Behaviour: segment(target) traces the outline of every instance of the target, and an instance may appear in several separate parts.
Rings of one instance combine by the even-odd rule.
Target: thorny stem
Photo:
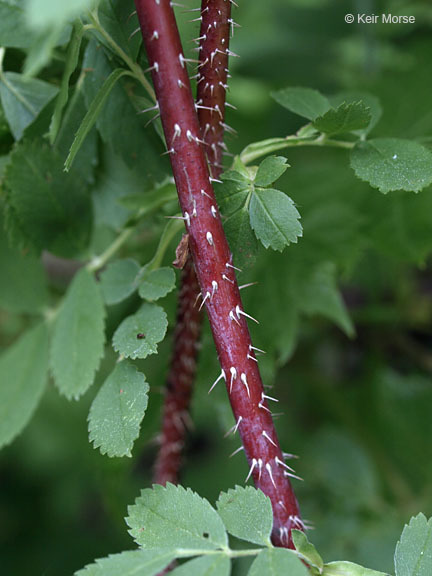
[[[197,297],[200,291],[192,260],[189,256],[182,273],[170,371],[168,376],[164,403],[160,447],[155,464],[154,483],[165,485],[168,481],[177,485],[182,461],[182,449],[184,444],[185,428],[189,418],[189,408],[196,372],[197,358],[203,315],[197,304]],[[221,172],[223,138],[224,128],[222,124],[225,116],[225,97],[228,72],[228,55],[225,51],[229,48],[231,4],[223,0],[203,0],[201,7],[201,21],[199,43],[199,70],[197,86],[197,108],[202,140],[206,143],[207,158],[214,178],[218,178]]]
[[[278,546],[292,547],[291,528],[305,528],[299,516],[299,508],[288,477],[292,475],[284,461],[267,401],[250,336],[232,263],[232,257],[223,229],[200,136],[200,129],[175,18],[169,0],[134,0],[152,73],[152,77],[181,207],[189,236],[189,243],[200,287],[202,293],[222,370],[221,376],[225,381],[231,404],[255,485],[271,498],[274,521],[272,535],[273,543]]]

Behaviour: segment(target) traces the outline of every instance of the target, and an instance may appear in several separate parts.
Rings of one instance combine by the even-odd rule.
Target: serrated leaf
[[[165,336],[168,324],[166,313],[162,308],[154,304],[144,303],[136,314],[130,316],[123,320],[115,332],[113,338],[113,346],[116,351],[128,358],[145,358],[151,354],[157,353],[157,343],[161,342]]]
[[[98,6],[98,17],[101,24],[105,31],[126,54],[134,60],[136,59],[142,39],[141,34],[135,34],[138,22],[136,18],[131,17],[131,13],[130,6],[122,0],[102,0]],[[101,35],[100,39],[108,49],[113,50],[112,45]]]
[[[366,568],[356,564],[346,561],[339,561],[325,564],[324,567],[323,576],[388,576],[387,574]]]
[[[108,97],[119,79],[128,73],[126,70],[119,68],[112,71],[99,90],[90,104],[88,110],[77,131],[64,165],[66,171],[69,171],[73,163],[75,157],[87,136],[96,122]]]
[[[274,189],[256,189],[251,198],[249,211],[250,215],[250,224],[257,237],[266,248],[282,251],[284,247],[292,243],[296,243],[298,238],[302,236],[302,228],[299,221],[300,215],[295,207],[294,202],[286,195],[282,192]]]
[[[309,572],[301,561],[292,550],[280,548],[269,548],[260,552],[252,564],[247,576],[280,576],[284,574],[291,576],[309,576]]]
[[[138,550],[128,551],[113,555],[106,558],[98,559],[93,564],[89,565],[75,573],[75,576],[154,576],[160,573],[171,563],[175,556],[170,550],[155,550]]]
[[[105,310],[99,287],[94,278],[85,268],[78,272],[70,285],[56,320],[52,338],[50,364],[55,383],[61,393],[70,399],[76,399],[84,393],[91,385],[103,354],[105,338],[104,329],[104,322]]]
[[[144,299],[151,301],[157,300],[165,296],[174,289],[176,280],[175,271],[171,268],[167,267],[163,267],[153,270],[145,270],[139,285],[139,296]]]
[[[264,495],[262,491],[249,486],[245,488],[236,485],[235,489],[231,489],[226,493],[221,494],[216,504],[217,510],[223,521],[228,532],[238,538],[261,545],[267,546],[271,545],[270,536],[273,524],[273,514],[270,499]]]
[[[53,114],[50,122],[49,137],[50,143],[53,144],[59,131],[62,119],[63,111],[68,101],[69,95],[69,82],[71,77],[77,66],[78,62],[81,44],[84,32],[83,24],[79,20],[74,23],[71,39],[69,44],[59,93],[57,97]]]
[[[251,228],[249,213],[246,202],[240,209],[235,212],[224,221],[224,229],[231,249],[233,253],[236,265],[242,268],[250,267],[254,264],[258,248],[258,244],[255,236]]]
[[[0,447],[10,443],[25,427],[36,409],[46,386],[48,375],[48,332],[45,324],[40,324],[22,335],[12,346],[0,356]]]
[[[380,138],[358,143],[351,152],[351,165],[355,173],[360,179],[368,182],[372,187],[377,188],[384,193],[397,190],[413,191],[417,192],[432,183],[432,153],[426,148],[417,142],[393,138]]]
[[[109,305],[119,303],[131,295],[137,288],[140,269],[139,263],[134,260],[129,258],[129,259],[118,260],[110,263],[102,273],[100,279],[101,283],[101,287],[105,302]]]
[[[296,550],[301,557],[310,565],[318,569],[321,574],[324,564],[323,560],[313,544],[309,542],[307,537],[303,531],[293,529],[291,532],[292,539]]]
[[[368,134],[376,126],[382,115],[382,109],[380,101],[377,97],[367,92],[347,91],[349,92],[343,92],[332,95],[329,99],[332,105],[336,108],[343,103],[349,104],[362,101],[369,110],[371,115],[371,120],[366,128],[356,131],[360,134]]]
[[[430,576],[432,573],[432,517],[428,521],[424,514],[420,513],[415,517],[411,518],[409,524],[404,527],[401,537],[397,544],[395,554],[395,564],[396,576]]]
[[[229,576],[231,571],[231,561],[227,556],[220,554],[222,555],[215,555],[199,557],[189,561],[176,568],[170,572],[170,575],[175,576]]]
[[[332,108],[323,115],[315,119],[313,126],[319,131],[331,135],[353,132],[359,130],[365,130],[368,126],[372,117],[370,111],[363,102],[354,102],[349,104],[345,103],[340,104],[336,109]]]
[[[38,79],[28,78],[20,74],[13,72],[0,72],[0,95],[1,101],[5,115],[15,140],[20,140],[26,127],[30,125],[36,118],[42,110],[54,97],[58,92],[58,88],[48,83]]]
[[[125,520],[131,529],[130,533],[138,544],[144,548],[180,548],[206,550],[215,549],[227,546],[228,538],[222,520],[207,500],[188,489],[168,483],[165,487],[154,485],[152,489],[143,490],[133,506],[128,507],[129,517]]]
[[[89,414],[89,438],[95,448],[99,448],[102,454],[106,454],[110,457],[130,456],[134,441],[138,438],[141,424],[148,402],[148,393],[149,387],[144,375],[138,371],[132,364],[122,360],[115,368],[105,381],[94,400],[91,406]]]
[[[46,249],[58,255],[68,257],[76,255],[87,245],[90,235],[92,211],[90,200],[84,183],[76,172],[65,174],[63,170],[63,161],[57,153],[39,141],[21,143],[11,155],[11,160],[6,170],[5,185],[8,191],[7,198],[8,215],[14,224],[14,229],[19,231],[19,243],[32,246],[39,251]]]
[[[255,186],[261,187],[265,187],[269,186],[282,176],[289,167],[286,157],[274,156],[269,156],[262,161],[258,168],[254,182]]]
[[[329,100],[317,90],[299,87],[291,87],[274,92],[271,95],[275,101],[292,112],[313,121],[319,116],[325,114],[331,107]]]
[[[26,7],[26,19],[29,26],[35,29],[44,29],[51,26],[58,27],[89,9],[95,4],[95,0],[70,0],[67,2],[59,2],[56,0],[28,0]]]

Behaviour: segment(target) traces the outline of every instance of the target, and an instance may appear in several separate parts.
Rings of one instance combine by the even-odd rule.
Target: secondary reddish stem
[[[255,485],[271,498],[274,520],[272,536],[274,544],[287,547],[291,545],[290,529],[302,527],[297,501],[288,478],[289,472],[284,461],[265,394],[253,349],[232,261],[232,257],[224,232],[216,202],[201,140],[200,128],[195,108],[184,56],[173,12],[169,0],[135,0],[139,20],[152,72],[152,76],[180,203],[189,237],[189,243],[200,287],[206,307],[222,371],[221,375],[225,380],[231,404]]]

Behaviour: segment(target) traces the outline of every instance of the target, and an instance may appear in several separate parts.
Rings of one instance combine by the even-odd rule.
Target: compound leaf
[[[164,570],[172,561],[175,557],[173,553],[168,550],[155,550],[138,550],[128,551],[113,555],[97,560],[92,564],[75,573],[76,576],[154,576]]]
[[[145,358],[151,354],[157,353],[157,343],[163,340],[166,332],[168,323],[166,314],[162,307],[152,304],[144,303],[136,314],[130,316],[124,319],[114,334],[113,339],[113,346],[116,351],[125,356],[133,359],[140,358]]]
[[[128,297],[136,290],[137,286],[138,275],[140,270],[140,266],[138,262],[130,258],[128,259],[118,260],[108,265],[101,275],[101,288],[105,301],[108,305],[119,303]]]
[[[165,487],[154,485],[152,489],[144,489],[133,505],[128,508],[129,515],[126,521],[131,529],[130,533],[138,544],[144,548],[178,548],[208,550],[227,546],[227,535],[221,519],[208,501],[188,489],[168,483]]]
[[[260,552],[254,561],[248,573],[248,576],[261,576],[265,574],[267,576],[278,576],[285,574],[292,576],[309,576],[309,572],[302,562],[293,551],[281,548],[269,548]]]
[[[291,534],[294,545],[296,550],[301,557],[310,565],[316,568],[321,572],[324,565],[323,560],[318,552],[315,547],[309,542],[305,533],[299,530],[292,530]]]
[[[244,488],[236,485],[235,489],[231,489],[227,492],[221,494],[216,504],[217,510],[223,521],[228,532],[238,538],[261,545],[270,546],[270,538],[273,522],[273,516],[271,504],[269,498],[265,496],[263,492],[250,486]]]
[[[400,539],[397,544],[395,554],[395,564],[396,576],[429,576],[432,572],[432,518],[428,519],[421,513],[414,517],[412,517],[408,525],[405,525]]]
[[[164,267],[153,270],[144,271],[139,287],[139,294],[141,298],[151,301],[157,300],[165,296],[174,289],[176,278],[174,270],[168,267]]]
[[[124,361],[119,363],[105,381],[94,400],[90,409],[89,418],[89,438],[93,443],[95,448],[100,448],[101,453],[113,457],[130,456],[134,441],[138,438],[141,424],[148,402],[148,393],[149,387],[144,376],[130,363]]]
[[[221,554],[219,555],[215,555],[199,557],[191,560],[174,569],[174,570],[169,573],[173,576],[229,576],[231,571],[231,564],[230,559],[226,556]]]
[[[85,268],[77,273],[68,290],[55,324],[52,342],[50,363],[55,383],[62,394],[69,398],[78,399],[93,383],[94,377],[104,351],[104,322],[105,310],[99,287],[94,278]]]
[[[292,112],[313,121],[318,117],[326,113],[331,107],[330,103],[327,98],[318,91],[310,88],[294,87],[290,87],[271,94],[275,101]]]
[[[269,186],[282,176],[289,166],[285,157],[277,156],[269,156],[263,160],[259,166],[255,177],[254,184],[259,187],[264,187]]]
[[[29,421],[39,402],[47,383],[48,369],[48,332],[45,324],[40,324],[27,332],[0,356],[0,447],[10,443],[22,430]]]
[[[365,130],[371,121],[372,117],[370,111],[363,102],[354,102],[349,104],[345,103],[340,104],[336,109],[332,108],[323,115],[315,119],[313,126],[321,132],[331,135],[341,134],[358,130]]]
[[[323,576],[388,576],[387,574],[366,568],[357,564],[351,562],[345,561],[338,561],[325,564],[324,567]]]

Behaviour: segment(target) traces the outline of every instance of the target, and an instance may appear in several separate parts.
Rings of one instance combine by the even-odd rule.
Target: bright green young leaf
[[[162,572],[172,561],[176,557],[170,550],[139,550],[127,551],[97,560],[92,564],[75,573],[75,576],[154,576]]]
[[[323,568],[324,564],[323,560],[313,544],[309,542],[305,533],[299,530],[292,530],[292,539],[296,550],[301,557],[310,565],[316,568],[321,572]]]
[[[224,221],[224,229],[228,239],[230,247],[235,256],[235,261],[236,265],[242,268],[250,267],[254,264],[258,248],[258,244],[255,236],[251,228],[249,215],[246,204],[235,212]]]
[[[103,28],[116,43],[129,57],[135,60],[142,40],[141,34],[134,33],[137,28],[137,18],[131,17],[130,5],[122,0],[101,0],[98,6],[98,18]],[[100,40],[112,51],[112,46],[101,35]]]
[[[92,384],[101,359],[103,355],[105,338],[104,329],[104,322],[105,310],[99,287],[94,278],[85,268],[77,273],[68,290],[56,320],[52,339],[50,360],[51,368],[55,383],[62,394],[68,398],[78,399]]]
[[[339,561],[325,564],[324,567],[323,576],[388,576],[387,574],[366,568],[356,564],[346,561]]]
[[[397,544],[395,554],[395,564],[396,576],[430,576],[432,573],[432,517],[428,521],[424,514],[420,513],[415,517],[411,518],[409,524],[404,527],[401,537]]]
[[[291,243],[296,243],[298,238],[302,236],[302,227],[299,221],[300,215],[295,207],[294,203],[287,195],[280,191],[273,189],[256,189],[250,201],[250,224],[257,237],[267,249],[270,247],[275,250],[282,251],[285,247]]]
[[[130,532],[138,545],[144,548],[180,548],[206,550],[216,549],[227,546],[228,541],[226,532],[222,521],[209,502],[190,490],[169,483],[164,487],[155,484],[152,489],[142,490],[141,496],[136,499],[135,504],[128,508],[129,515],[126,521],[130,528]]]
[[[66,2],[60,2],[56,0],[28,0],[26,4],[26,17],[28,26],[37,29],[45,29],[49,27],[59,27],[68,21],[83,13],[84,11],[89,9],[95,4],[95,0],[70,0]]]
[[[203,556],[193,559],[179,566],[170,572],[170,576],[229,576],[231,571],[231,560],[226,556],[222,554],[218,555]]]
[[[48,371],[48,332],[45,324],[40,324],[24,334],[0,356],[0,447],[10,443],[26,426],[37,407],[47,383]]]
[[[27,48],[32,44],[35,34],[26,26],[25,11],[25,0],[0,0],[0,46],[4,47]]]
[[[114,334],[113,339],[113,346],[116,351],[126,357],[134,359],[139,358],[145,358],[151,354],[157,353],[157,344],[162,341],[166,333],[168,323],[166,314],[162,307],[152,304],[144,303],[137,313],[124,319]]]
[[[144,299],[151,301],[157,300],[165,296],[174,289],[176,280],[175,271],[171,268],[167,267],[164,267],[153,270],[145,270],[141,279],[139,286],[139,296]]]
[[[81,21],[77,20],[74,24],[71,39],[69,45],[59,93],[57,97],[54,112],[51,120],[49,134],[50,144],[54,143],[61,125],[63,111],[68,101],[69,95],[69,82],[71,77],[77,66],[84,29]]]
[[[417,142],[393,138],[381,138],[358,143],[351,152],[351,165],[355,173],[360,179],[368,182],[372,187],[377,188],[384,193],[397,190],[413,191],[417,192],[432,183],[432,153],[426,148]]]
[[[270,499],[264,495],[262,491],[249,486],[245,488],[236,485],[235,489],[230,489],[227,493],[222,492],[216,504],[217,510],[223,521],[228,532],[238,538],[260,545],[267,546],[271,545],[270,538],[273,522],[273,517]]]
[[[100,448],[101,453],[113,457],[130,456],[134,441],[138,438],[141,424],[147,406],[149,386],[145,380],[145,376],[141,373],[130,363],[123,361],[116,365],[114,370],[105,381],[94,400],[89,413],[89,438],[96,448]]]
[[[38,251],[46,249],[60,256],[71,257],[80,252],[89,243],[92,215],[91,202],[84,183],[76,172],[64,174],[62,158],[52,149],[38,141],[29,142],[24,142],[15,148],[11,156],[11,161],[6,170],[5,183],[8,192],[7,199],[8,218],[13,222],[12,235],[19,235],[19,242],[25,246],[32,246]]]
[[[0,266],[2,277],[8,281],[0,281],[0,307],[14,312],[36,314],[41,313],[42,309],[48,300],[48,294],[45,275],[41,261],[34,257],[28,255],[24,256],[20,251],[14,248],[10,247],[9,243],[2,230],[2,222],[0,218]]]
[[[289,166],[285,157],[275,156],[269,156],[262,161],[255,176],[254,185],[260,187],[265,187],[269,186],[282,176]]]
[[[5,115],[15,140],[21,139],[25,128],[31,124],[36,118],[44,107],[51,101],[58,92],[58,88],[48,83],[38,79],[28,78],[20,74],[13,72],[0,72],[0,95],[1,101]]]
[[[361,101],[368,108],[371,115],[371,119],[367,127],[356,132],[360,134],[368,134],[376,126],[382,115],[382,107],[380,101],[376,96],[366,92],[348,91],[350,92],[341,92],[331,96],[329,99],[331,104],[334,108],[338,108],[342,103],[351,104]]]
[[[65,170],[69,171],[76,155],[80,149],[86,137],[96,122],[107,99],[115,85],[120,78],[128,73],[126,70],[119,68],[112,71],[108,78],[105,81],[91,103],[85,116],[76,134],[65,162]]]
[[[118,260],[108,264],[107,268],[103,271],[100,278],[101,282],[101,287],[105,302],[109,305],[119,303],[131,295],[137,289],[140,266],[138,262],[130,258],[128,259]]]
[[[283,575],[290,576],[310,576],[308,570],[292,550],[281,548],[269,548],[260,552],[254,561],[248,573],[248,576],[279,576]]]
[[[353,132],[359,130],[366,130],[372,118],[370,111],[363,102],[354,102],[349,104],[345,103],[340,104],[337,109],[332,108],[323,115],[315,119],[313,126],[319,131],[331,135]]]
[[[290,87],[271,94],[274,100],[284,107],[294,113],[304,117],[312,121],[326,113],[331,107],[330,103],[327,98],[318,91],[310,88]]]

